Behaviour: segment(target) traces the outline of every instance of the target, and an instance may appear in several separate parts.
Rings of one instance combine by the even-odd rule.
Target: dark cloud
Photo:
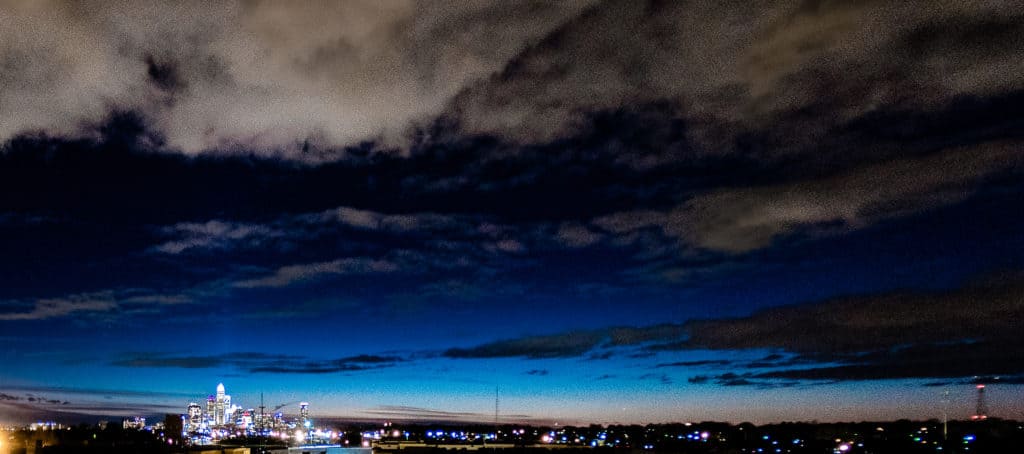
[[[903,345],[998,342],[1010,344],[1020,337],[1019,321],[1024,313],[1024,282],[1018,274],[999,275],[949,292],[895,292],[885,294],[843,298],[820,303],[774,308],[758,312],[748,317],[720,320],[695,321],[685,324],[690,338],[680,345],[690,348],[729,349],[779,349],[811,355],[852,353],[888,349]]]
[[[975,376],[968,381],[973,384],[1024,384],[1024,375],[1016,375],[1014,376]]]
[[[217,367],[224,363],[224,359],[220,357],[197,356],[179,357],[161,357],[141,356],[115,361],[112,364],[116,366],[125,367],[138,367],[149,368],[153,367],[184,368],[192,369]]]
[[[600,360],[609,358],[615,353],[609,350],[593,351],[597,349],[613,349],[619,347],[643,345],[678,338],[684,334],[681,325],[663,324],[646,327],[615,327],[603,329],[580,331],[544,336],[528,336],[523,338],[503,340],[485,344],[470,348],[454,348],[444,351],[443,356],[454,358],[476,358],[523,357],[532,359],[578,357],[590,353],[589,359]]]
[[[250,373],[292,374],[320,374],[344,372],[352,372],[363,371],[378,367],[369,367],[364,365],[335,362],[312,362],[294,366],[260,366],[249,369]]]
[[[715,377],[716,383],[722,386],[750,386],[755,383],[743,377],[733,373],[727,373]]]
[[[774,378],[758,377],[748,373],[739,374],[730,372],[714,375],[700,375],[692,376],[687,379],[688,383],[700,385],[712,383],[719,386],[732,387],[751,387],[759,389],[770,389],[790,387],[799,385],[799,381],[789,380],[779,380]]]
[[[469,348],[452,348],[443,352],[443,356],[451,358],[481,358],[522,357],[534,359],[574,357],[583,355],[602,342],[606,337],[600,333],[580,331],[563,334],[546,336],[534,336],[493,342]]]
[[[983,375],[1018,375],[1024,372],[1024,356],[1021,321],[1024,317],[1024,285],[1019,272],[996,275],[955,290],[940,292],[899,292],[843,298],[817,303],[766,309],[747,317],[691,321],[680,325],[660,325],[643,328],[624,327],[504,340],[469,348],[449,349],[442,355],[453,358],[524,357],[534,359],[591,356],[598,357],[612,347],[639,349],[643,351],[718,350],[750,351],[765,350],[786,351],[786,355],[775,353],[753,361],[707,360],[660,363],[654,367],[741,367],[745,369],[766,369],[761,372],[730,373],[713,377],[714,381],[725,386],[753,385],[772,386],[803,380],[875,380],[913,378],[953,378]],[[710,381],[698,375],[693,383]]]
[[[550,371],[543,369],[532,369],[526,372],[527,375],[538,376],[544,376],[549,375]]]
[[[769,309],[744,318],[690,322],[686,324],[690,339],[674,344],[674,348],[705,348],[719,350],[775,349],[797,353],[797,357],[755,361],[745,365],[752,368],[775,368],[767,372],[745,373],[741,378],[745,380],[868,380],[972,377],[980,375],[1018,375],[1024,372],[1024,353],[1021,349],[1021,317],[1024,313],[1024,291],[1019,274],[1004,274],[948,292],[922,293],[901,292],[889,294],[848,298],[822,303]]]
[[[396,356],[391,356],[373,355],[363,354],[361,355],[352,356],[339,359],[339,361],[348,362],[369,364],[384,363],[392,363],[404,361],[403,358]]]
[[[133,353],[111,363],[113,366],[136,368],[175,368],[198,369],[221,367],[231,367],[251,373],[309,374],[316,374],[340,372],[353,372],[392,366],[407,360],[402,357],[364,354],[329,360],[315,360],[304,356],[267,354],[258,352],[237,352],[228,354],[205,356],[177,356],[164,354],[142,353]]]
[[[365,354],[326,361],[312,361],[298,362],[294,364],[283,364],[251,367],[248,372],[257,373],[302,374],[316,374],[342,372],[353,372],[394,366],[399,363],[407,360],[396,356],[365,355]]]
[[[753,369],[779,368],[805,365],[816,362],[812,357],[797,355],[792,355],[770,354],[758,360],[741,363],[744,368]]]
[[[952,378],[991,374],[1019,374],[1024,371],[1024,351],[1004,339],[1000,341],[981,341],[959,340],[955,343],[919,345],[910,347],[894,347],[888,350],[861,354],[837,355],[831,359],[845,364],[823,367],[791,368],[757,374],[758,378],[769,378],[811,380],[846,380],[851,381],[914,378]]]
[[[732,364],[733,361],[727,360],[698,360],[696,361],[682,361],[667,363],[660,363],[654,366],[656,368],[679,367],[691,367],[714,366],[726,366]]]
[[[645,374],[638,377],[641,380],[657,380],[660,384],[665,385],[671,385],[673,382],[672,378],[666,374],[662,374],[648,373],[650,374]]]
[[[678,338],[684,335],[683,329],[679,325],[671,324],[661,324],[642,328],[628,327],[616,327],[608,330],[609,344],[612,346],[625,346],[643,344],[666,339]]]

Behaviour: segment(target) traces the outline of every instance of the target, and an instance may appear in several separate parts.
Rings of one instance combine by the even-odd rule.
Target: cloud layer
[[[837,381],[913,380],[918,383],[963,383],[997,375],[1018,383],[1024,376],[1020,274],[998,272],[1023,269],[1024,81],[1024,17],[1017,5],[808,1],[711,3],[643,1],[317,2],[285,6],[269,1],[167,4],[142,0],[72,3],[15,0],[0,3],[0,319],[7,376],[31,384],[49,367],[63,384],[82,384],[83,369],[115,384],[130,368],[160,385],[178,386],[197,374],[303,374],[293,382],[331,390],[339,377],[373,397],[383,382],[410,397],[430,384],[454,401],[496,369],[532,388],[523,403],[561,413],[544,394],[569,381],[590,390],[668,403],[660,392],[704,384],[717,393],[799,386],[800,392]],[[427,418],[434,401],[366,401],[383,415]],[[234,345],[251,333],[270,336],[251,347],[273,353],[239,352]],[[198,326],[210,327],[212,335],[181,336]]]
[[[587,2],[511,4],[446,2],[319,2],[300,8],[269,2],[223,2],[215,5],[181,4],[169,5],[146,1],[88,2],[71,5],[58,2],[14,1],[1,6],[3,88],[0,92],[0,140],[31,131],[77,135],[82,127],[101,121],[111,109],[142,111],[172,147],[189,153],[221,147],[295,151],[310,143],[320,147],[346,145],[364,140],[396,140],[403,136],[412,123],[434,116],[464,85],[500,69],[509,58],[587,6]]]
[[[878,2],[749,2],[741,4],[578,2],[539,2],[321,2],[301,9],[264,1],[166,5],[145,1],[64,3],[47,1],[6,1],[2,23],[4,76],[0,141],[25,132],[78,135],[104,120],[111,110],[138,111],[173,148],[190,153],[214,149],[280,150],[294,157],[306,152],[376,140],[405,149],[414,130],[425,131],[437,116],[452,119],[464,133],[494,135],[517,143],[543,143],[572,135],[588,124],[591,113],[660,101],[682,106],[679,114],[688,124],[687,140],[703,153],[737,152],[745,136],[761,134],[777,151],[795,150],[824,138],[837,125],[871,112],[896,106],[930,109],[961,96],[985,96],[1020,89],[1020,16],[1010,4],[961,5],[947,2],[926,8]]]
[[[910,4],[793,1],[697,4],[688,2],[605,3],[582,14],[512,60],[500,74],[479,83],[457,96],[454,106],[463,127],[472,132],[496,134],[530,144],[563,137],[587,123],[587,113],[667,99],[685,106],[681,115],[690,121],[689,139],[709,154],[735,152],[745,133],[762,130],[771,124],[770,139],[781,151],[807,145],[827,135],[834,126],[871,111],[897,105],[928,109],[961,95],[984,95],[1021,89],[1019,48],[1005,43],[1021,43],[1019,13],[1008,4],[965,5],[945,2],[922,9]]]
[[[962,378],[997,375],[1013,377],[1024,375],[1024,357],[1021,321],[1024,317],[1024,285],[1019,274],[1000,275],[948,292],[909,293],[901,292],[851,297],[822,302],[766,309],[745,317],[689,321],[681,324],[594,330],[502,340],[473,347],[449,349],[443,355],[452,358],[521,357],[531,359],[582,357],[605,358],[597,353],[730,351],[735,352],[781,351],[759,360],[691,360],[657,364],[655,368],[706,368],[732,370],[715,376],[696,375],[689,382],[697,384],[712,381],[724,386],[756,385],[764,387],[791,386],[802,381],[851,381],[920,378]]]

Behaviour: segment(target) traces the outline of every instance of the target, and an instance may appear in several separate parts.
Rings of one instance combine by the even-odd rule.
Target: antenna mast
[[[495,392],[495,445],[498,441],[499,425],[499,389],[496,385]]]
[[[943,427],[943,439],[944,441],[948,439],[948,415],[949,393],[949,389],[942,391],[942,405]]]
[[[265,435],[264,435],[266,424],[265,414],[264,395],[261,391],[260,398],[260,415],[258,427],[260,440],[260,454],[263,454],[265,451]]]
[[[976,385],[977,392],[977,396],[976,409],[975,414],[970,418],[973,420],[983,420],[987,419],[988,408],[985,397],[985,390],[986,386],[983,384]]]

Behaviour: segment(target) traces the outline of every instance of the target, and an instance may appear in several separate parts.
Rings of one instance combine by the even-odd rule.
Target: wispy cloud
[[[332,275],[369,274],[394,272],[400,269],[399,265],[388,260],[357,257],[359,258],[347,258],[324,262],[283,266],[267,276],[235,282],[232,286],[240,288],[250,288],[283,287],[302,282],[310,281]]]
[[[845,231],[863,228],[883,220],[915,213],[938,206],[951,204],[966,198],[977,181],[996,172],[1021,166],[1020,143],[992,143],[966,150],[955,149],[924,158],[903,160],[859,168],[837,176],[774,186],[724,189],[700,195],[669,211],[633,211],[606,216],[595,220],[595,224],[613,233],[626,234],[643,229],[655,229],[692,247],[735,253],[741,253],[766,247],[776,238],[802,231],[816,232]]]
[[[123,416],[174,413],[181,405],[163,403],[169,401],[178,401],[194,397],[188,394],[171,392],[52,386],[30,386],[6,385],[0,387],[0,410],[8,420],[89,420],[101,416]]]
[[[526,261],[531,248],[580,248],[593,244],[602,236],[579,224],[532,223],[523,225],[501,223],[485,215],[445,215],[427,212],[391,214],[342,206],[325,211],[283,216],[263,224],[250,224],[216,220],[200,223],[179,224],[161,229],[176,238],[151,248],[152,251],[169,254],[224,250],[254,250],[269,245],[271,251],[284,255],[297,248],[307,246],[321,248],[323,239],[331,239],[358,253],[347,257],[312,262],[284,264],[264,275],[235,280],[230,286],[236,288],[279,288],[337,276],[361,274],[385,274],[410,271],[418,273],[441,272],[474,267],[479,273],[494,267],[514,267],[520,261]],[[354,231],[359,233],[358,240],[349,238]],[[393,248],[396,242],[407,246],[401,249]],[[418,242],[409,244],[410,238],[423,238]]]
[[[315,214],[306,215],[301,218],[310,221],[317,221],[325,223],[338,223],[345,226],[362,230],[396,233],[423,233],[441,230],[451,230],[459,228],[465,228],[465,219],[455,216],[430,213],[389,214],[349,207],[338,207],[334,209]]]
[[[562,243],[568,246],[578,248],[593,245],[602,239],[603,235],[587,227],[580,223],[564,223],[558,227],[555,238]]]
[[[487,420],[488,415],[483,413],[438,410],[418,407],[386,405],[370,409],[362,410],[363,413],[377,417],[385,417],[389,419],[398,419],[432,421],[449,421],[478,422]],[[507,420],[527,421],[535,419],[529,415],[519,414],[507,414],[502,417]],[[493,418],[493,414],[489,417]]]
[[[91,396],[117,396],[129,398],[135,398],[139,397],[159,399],[162,398],[181,398],[190,397],[192,394],[182,393],[177,393],[162,391],[142,391],[119,389],[89,388],[83,387],[47,386],[16,385],[5,385],[2,389],[11,394],[27,393],[51,395],[50,394]]]
[[[0,313],[0,320],[37,320],[68,316],[72,314],[84,312],[108,312],[118,308],[118,303],[112,293],[93,293],[87,294],[70,295],[62,298],[45,298],[34,301],[30,310],[23,312],[12,312]]]
[[[239,223],[216,220],[211,220],[204,223],[180,223],[163,229],[166,234],[177,238],[153,247],[156,251],[167,254],[178,254],[191,250],[205,250],[228,249],[244,242],[252,246],[257,246],[266,239],[281,236],[281,232],[264,225]]]
[[[71,316],[78,314],[134,313],[150,311],[156,308],[193,302],[193,295],[181,293],[162,293],[145,289],[119,289],[88,293],[74,294],[61,297],[43,298],[32,301],[5,301],[0,307],[10,308],[0,313],[0,320],[39,320]]]

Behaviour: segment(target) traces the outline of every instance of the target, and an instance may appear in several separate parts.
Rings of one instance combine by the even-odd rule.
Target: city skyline
[[[197,391],[228,383],[233,402],[310,403],[313,419],[489,421],[502,421],[540,424],[824,421],[971,418],[982,383],[989,417],[1024,419],[1024,54],[1024,17],[1013,2],[929,5],[816,1],[748,2],[734,5],[647,1],[486,2],[410,1],[160,3],[116,2],[9,1],[0,3],[0,301],[0,424],[39,420],[90,420],[184,412]]]

